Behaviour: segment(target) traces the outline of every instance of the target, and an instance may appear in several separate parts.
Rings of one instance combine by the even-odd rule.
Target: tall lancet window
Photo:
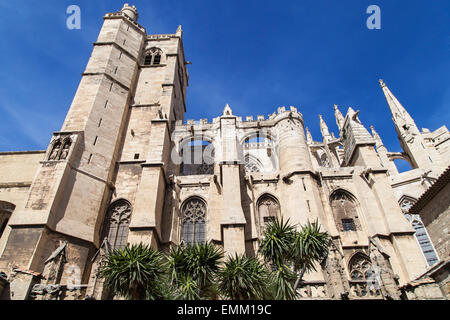
[[[185,244],[204,243],[206,240],[206,203],[202,200],[200,198],[194,197],[185,202],[182,209],[182,225],[181,238],[184,243]]]
[[[132,212],[130,203],[125,200],[121,199],[112,203],[109,208],[106,218],[106,229],[105,235],[107,236],[109,244],[111,245],[112,249],[117,249],[125,247],[127,243],[131,213]]]
[[[410,221],[413,227],[416,231],[415,236],[426,259],[429,266],[432,266],[438,262],[439,260],[433,245],[419,215],[415,214],[405,214],[406,218]]]
[[[273,220],[280,216],[280,207],[278,201],[271,195],[266,194],[261,196],[257,203],[259,218],[260,222],[261,234],[263,233],[268,223]]]

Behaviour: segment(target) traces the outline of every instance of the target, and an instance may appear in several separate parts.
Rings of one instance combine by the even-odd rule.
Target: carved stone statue
[[[70,141],[67,141],[64,145],[63,149],[60,156],[60,160],[65,160],[67,158],[69,151],[70,145],[71,145]]]
[[[58,143],[60,142],[56,143],[53,147],[52,151],[50,155],[49,160],[57,160],[58,155],[60,150],[60,143]]]

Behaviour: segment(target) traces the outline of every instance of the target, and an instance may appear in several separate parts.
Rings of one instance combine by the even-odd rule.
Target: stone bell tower
[[[137,227],[141,232],[155,229],[155,222],[161,215],[159,193],[153,198],[142,201],[146,186],[155,184],[161,191],[162,178],[168,162],[162,149],[170,149],[169,141],[171,120],[183,119],[185,108],[185,91],[187,84],[187,74],[182,53],[182,64],[177,60],[181,49],[181,26],[174,35],[147,36],[145,29],[137,23],[138,15],[136,7],[125,4],[121,11],[104,15],[104,22],[72,103],[61,129],[54,133],[46,153],[45,159],[41,161],[24,206],[16,210],[10,220],[11,231],[0,259],[0,270],[32,270],[27,280],[22,279],[15,296],[26,297],[39,275],[45,278],[45,273],[54,259],[48,259],[64,244],[64,263],[58,267],[54,284],[64,284],[75,268],[82,284],[87,282],[92,257],[101,243],[102,230],[106,208],[116,193],[116,185],[120,182],[120,161],[135,159],[142,153],[144,159],[138,164],[143,170],[142,179],[136,199],[136,208],[130,235],[130,243],[134,239]],[[130,141],[130,134],[141,137],[151,124],[152,130],[147,142],[135,145],[136,140]],[[169,42],[167,54],[151,51],[153,47],[160,47],[159,42]]]

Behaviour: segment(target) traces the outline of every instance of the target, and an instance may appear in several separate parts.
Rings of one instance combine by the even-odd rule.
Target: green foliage
[[[186,299],[194,298],[199,299],[203,298],[210,299],[217,297],[217,291],[215,287],[215,278],[220,268],[221,262],[223,258],[223,252],[211,243],[198,243],[200,244],[189,245],[182,247],[171,248],[168,257],[168,264],[171,284],[176,287],[180,297]]]
[[[125,297],[139,300],[147,298],[153,299],[157,299],[161,297],[160,290],[161,283],[163,282],[166,271],[162,253],[142,244],[141,244],[114,250],[106,259],[105,263],[100,271],[107,287]]]
[[[264,257],[264,260],[272,265],[272,275],[274,299],[291,300],[297,297],[297,288],[302,279],[304,273],[315,269],[314,264],[321,261],[327,255],[330,242],[329,234],[320,231],[320,227],[317,221],[313,223],[308,222],[298,232],[295,225],[290,225],[289,220],[285,221],[276,219],[268,224],[261,240],[259,253]]]
[[[258,259],[235,254],[235,257],[228,257],[223,268],[219,273],[219,291],[228,298],[234,300],[254,300],[269,298],[269,283],[270,285],[269,272],[267,269]]]
[[[276,219],[268,223],[262,240],[260,240],[260,246],[259,253],[261,254],[265,261],[277,266],[284,264],[290,259],[292,252],[292,245],[295,238],[295,226],[289,224],[289,220],[285,221]]]
[[[293,254],[292,259],[294,264],[294,268],[296,271],[304,269],[307,272],[311,270],[315,270],[314,263],[322,260],[327,256],[330,243],[330,238],[327,232],[320,232],[320,226],[317,221],[311,224],[308,220],[306,225],[302,226],[300,232],[297,232],[293,244]]]
[[[276,219],[268,224],[260,243],[259,253],[264,263],[257,257],[248,257],[241,255],[229,256],[223,264],[223,251],[211,243],[204,243],[174,247],[165,255],[142,244],[129,246],[112,252],[107,258],[100,272],[107,286],[114,292],[131,299],[178,299],[191,300],[224,298],[236,300],[263,299],[291,300],[297,298],[297,289],[305,272],[315,269],[314,264],[327,257],[330,238],[327,232],[321,232],[318,222],[308,223],[298,231],[295,226],[286,221]]]
[[[272,272],[271,277],[272,277],[271,288],[272,298],[276,300],[292,300],[296,299],[298,295],[294,289],[294,282],[296,279],[296,275],[287,264],[283,264],[276,267]]]

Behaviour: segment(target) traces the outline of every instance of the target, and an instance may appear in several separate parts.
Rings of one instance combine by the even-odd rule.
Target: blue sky
[[[139,8],[139,22],[151,33],[174,33],[180,23],[183,27],[186,58],[193,63],[189,66],[190,82],[188,89],[186,119],[213,118],[220,114],[225,104],[229,103],[235,114],[242,116],[272,113],[279,106],[296,106],[300,111],[315,140],[321,140],[318,115],[322,114],[332,131],[337,133],[332,104],[338,104],[344,112],[348,106],[361,110],[360,117],[366,128],[373,124],[391,151],[400,151],[387,105],[377,80],[382,77],[396,96],[416,120],[418,125],[433,130],[443,125],[449,125],[450,91],[450,0],[418,1],[391,0],[301,1],[211,1],[201,0],[179,1],[129,1]],[[0,85],[0,114],[3,120],[0,130],[0,151],[45,149],[53,131],[59,131],[68,110],[102,24],[104,13],[117,11],[122,7],[123,1],[94,1],[90,0],[54,1],[0,1],[0,34],[2,39]],[[76,3],[81,9],[81,30],[67,30],[66,25],[66,7]],[[381,9],[381,30],[366,29],[366,7],[376,3]]]

